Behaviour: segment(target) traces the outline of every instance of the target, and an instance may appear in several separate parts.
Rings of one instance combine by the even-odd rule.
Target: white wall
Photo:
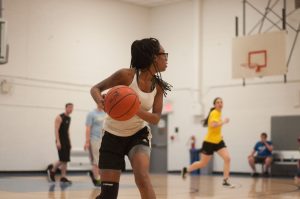
[[[270,135],[270,119],[272,115],[300,115],[300,109],[294,106],[299,104],[300,56],[294,56],[289,68],[287,84],[282,83],[284,77],[271,77],[259,79],[246,80],[246,86],[242,86],[242,80],[232,80],[231,75],[231,41],[235,34],[234,16],[242,17],[242,5],[240,0],[227,0],[226,4],[220,0],[188,0],[150,9],[110,0],[63,0],[28,0],[24,1],[14,0],[4,0],[4,17],[8,22],[8,36],[11,51],[8,65],[0,65],[0,81],[6,78],[12,86],[10,94],[0,94],[0,170],[41,170],[51,161],[57,159],[54,143],[54,117],[64,110],[64,103],[72,101],[75,105],[71,126],[71,137],[74,149],[82,147],[84,142],[84,122],[86,113],[95,106],[89,94],[89,87],[121,67],[128,67],[130,60],[130,46],[133,40],[150,36],[158,38],[169,54],[168,69],[162,74],[163,78],[174,86],[173,91],[169,93],[166,101],[173,103],[173,112],[169,114],[169,124],[168,137],[175,135],[175,140],[168,143],[168,170],[178,170],[189,163],[189,139],[191,135],[196,135],[199,148],[206,131],[200,124],[201,114],[207,114],[214,98],[220,95],[224,100],[224,108],[223,115],[230,118],[232,122],[223,128],[223,134],[232,158],[232,172],[249,172],[246,158],[261,132],[265,131]],[[219,158],[214,158],[214,171],[221,171],[223,163]],[[258,18],[255,12],[250,12],[248,17],[254,23]],[[299,54],[299,45],[296,45],[295,54]],[[267,5],[265,0],[260,2],[261,6]],[[291,7],[293,1],[289,0],[287,4]],[[175,127],[179,127],[179,132],[175,134]],[[294,18],[291,23],[297,24]]]
[[[57,159],[57,154],[54,142],[54,119],[56,115],[64,111],[64,104],[72,101],[75,105],[70,128],[73,148],[82,148],[85,141],[85,118],[88,111],[93,109],[95,105],[89,93],[90,86],[97,83],[117,69],[130,66],[130,44],[136,39],[148,36],[149,9],[109,0],[63,0],[27,0],[23,1],[15,0],[4,0],[5,11],[3,15],[8,22],[8,40],[10,47],[10,55],[8,64],[0,66],[0,81],[6,79],[12,87],[10,94],[0,94],[0,170],[43,170],[48,163]]]
[[[195,115],[201,114],[194,109],[198,106],[200,91],[200,87],[199,83],[201,79],[200,73],[201,67],[199,60],[200,50],[200,23],[201,5],[199,1],[183,1],[174,4],[155,8],[151,10],[151,31],[153,35],[159,38],[163,41],[162,45],[169,54],[168,66],[167,71],[163,74],[163,78],[174,86],[171,93],[168,94],[167,101],[171,101],[174,107],[173,112],[169,116],[169,136],[175,136],[174,142],[169,138],[168,147],[168,170],[178,170],[189,162],[190,137],[195,134],[199,135],[199,123],[195,123]],[[178,127],[179,132],[175,133],[175,127]]]

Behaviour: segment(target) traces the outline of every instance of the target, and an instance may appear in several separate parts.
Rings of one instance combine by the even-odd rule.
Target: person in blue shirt
[[[267,176],[269,175],[268,170],[269,172],[269,168],[272,162],[272,153],[273,149],[272,142],[267,140],[267,134],[264,132],[262,132],[260,138],[261,136],[261,140],[256,143],[253,150],[249,156],[248,155],[248,160],[249,164],[252,169],[253,173],[252,174],[253,177],[258,176],[255,165],[257,163],[263,164],[264,165],[263,169],[263,173],[266,177]]]
[[[89,173],[90,176],[92,181],[95,186],[100,186],[101,184],[99,170],[98,166],[99,158],[99,150],[101,145],[102,135],[103,120],[104,120],[106,114],[98,104],[97,108],[90,112],[89,112],[87,116],[85,126],[86,124],[86,141],[84,147],[84,149],[89,151],[92,166],[92,170]]]

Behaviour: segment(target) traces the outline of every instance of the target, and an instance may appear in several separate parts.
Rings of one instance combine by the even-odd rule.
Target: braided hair
[[[154,62],[155,56],[159,54],[160,48],[160,44],[158,40],[154,38],[145,38],[147,39],[138,40],[134,41],[131,46],[131,59],[130,68],[134,68],[136,72],[137,77],[137,81],[139,79],[139,75],[141,71],[149,70],[150,66],[153,64],[157,74],[153,74],[151,89],[153,90],[157,84],[160,86],[163,91],[164,96],[168,95],[167,94],[167,91],[171,91],[171,87],[173,86],[169,84],[163,80],[161,74],[156,65]]]

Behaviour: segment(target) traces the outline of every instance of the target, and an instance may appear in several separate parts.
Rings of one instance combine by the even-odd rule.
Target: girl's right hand
[[[99,108],[100,108],[106,112],[105,109],[104,103],[106,94],[102,94],[101,97],[100,101],[99,99],[100,103],[98,104]]]
[[[224,124],[229,123],[229,118],[225,118],[223,121]]]

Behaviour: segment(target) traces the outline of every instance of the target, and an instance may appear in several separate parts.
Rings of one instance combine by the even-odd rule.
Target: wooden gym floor
[[[263,198],[286,199],[300,199],[300,194],[299,183],[291,178],[253,178],[246,176],[231,176],[231,182],[236,185],[236,188],[226,188],[222,187],[222,176],[218,175],[204,176],[189,176],[186,180],[182,180],[179,174],[152,174],[151,176],[153,185],[158,199],[187,199],[210,198],[220,198],[225,199],[240,198]],[[26,175],[22,176],[18,175],[0,175],[0,198],[3,199],[81,199],[94,199],[102,189],[96,188],[91,184],[90,178],[86,175],[82,174],[70,174],[69,177],[74,183],[68,186],[58,183],[49,183],[45,175]],[[138,190],[135,185],[133,175],[129,173],[122,174],[118,199],[140,199]]]

